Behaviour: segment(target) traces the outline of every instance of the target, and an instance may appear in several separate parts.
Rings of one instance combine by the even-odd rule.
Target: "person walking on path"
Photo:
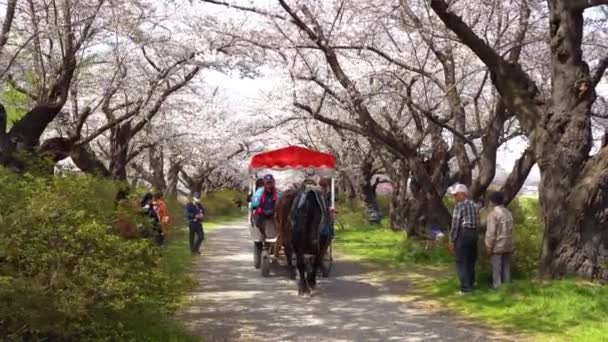
[[[473,287],[475,282],[475,265],[477,260],[478,254],[479,214],[476,206],[474,202],[468,198],[468,188],[463,184],[457,184],[451,189],[451,193],[457,203],[453,213],[450,236],[449,248],[455,255],[458,277],[459,277],[461,294],[467,294],[473,291]]]
[[[490,204],[494,206],[487,217],[487,226],[485,238],[485,243],[486,249],[490,257],[492,268],[493,288],[497,288],[503,283],[510,283],[511,258],[513,250],[513,218],[511,213],[504,205],[504,196],[499,192],[494,192],[489,195]]]
[[[189,242],[190,250],[192,255],[201,255],[200,247],[204,239],[204,233],[202,223],[204,215],[204,209],[200,202],[198,193],[193,196],[189,197],[189,200],[186,206],[186,217],[188,221],[189,233]]]
[[[168,208],[166,204],[162,193],[159,192],[154,195],[154,207],[159,219],[163,240],[166,241],[168,237],[170,220]]]

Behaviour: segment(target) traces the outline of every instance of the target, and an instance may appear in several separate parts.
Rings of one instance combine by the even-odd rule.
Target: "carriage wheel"
[[[261,268],[260,267],[261,258],[262,248],[262,243],[260,242],[254,242],[254,267],[257,269]]]
[[[330,245],[322,261],[322,275],[324,278],[328,278],[333,264],[333,260],[332,249],[331,245]]]
[[[266,252],[268,251],[263,251],[261,255],[261,273],[263,277],[268,277],[270,274],[270,255]]]

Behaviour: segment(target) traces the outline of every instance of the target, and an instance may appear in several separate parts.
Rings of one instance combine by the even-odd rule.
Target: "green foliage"
[[[399,247],[396,261],[404,263],[429,264],[444,264],[453,260],[453,257],[448,253],[447,242],[447,238],[436,242],[426,241],[422,241],[410,239],[406,239]]]
[[[542,211],[538,199],[526,198],[520,198],[513,200],[509,207],[513,216],[515,225],[514,232],[514,240],[515,250],[513,258],[513,268],[514,276],[519,277],[526,277],[533,276],[536,272],[540,256],[544,226],[542,218]]]
[[[379,208],[382,217],[387,217],[390,213],[390,207],[391,199],[390,195],[378,195],[377,197],[377,201]]]
[[[11,86],[7,84],[3,88],[2,92],[0,95],[0,102],[4,105],[8,118],[7,126],[7,130],[11,128],[13,124],[21,118],[22,118],[32,105],[31,99],[26,95],[18,91]]]
[[[184,288],[184,282],[174,280],[163,264],[160,249],[144,239],[124,239],[118,236],[113,227],[118,217],[137,221],[138,208],[115,207],[114,197],[118,189],[117,183],[85,176],[55,177],[38,177],[30,175],[15,175],[0,169],[0,283],[0,335],[16,339],[28,337],[35,339],[49,338],[83,340],[130,340],[138,334],[127,318],[140,318],[143,313],[154,313],[157,318],[154,324],[163,320],[175,308],[174,304]]]
[[[359,201],[347,201],[340,204],[339,219],[343,222],[346,229],[337,231],[336,246],[346,253],[359,256],[369,261],[385,264],[408,264],[417,263],[426,264],[445,263],[453,259],[447,251],[447,241],[431,242],[407,239],[404,232],[395,232],[390,229],[388,218],[383,220],[380,225],[369,225],[364,215]]]
[[[371,229],[368,218],[366,214],[366,210],[365,206],[362,201],[356,199],[342,198],[338,198],[336,205],[338,212],[337,220],[338,220],[340,224],[348,225],[349,227],[365,229]]]
[[[201,201],[206,211],[206,219],[209,220],[209,219],[217,221],[223,218],[231,218],[245,215],[247,202],[246,201],[246,194],[236,191],[228,189],[222,189],[217,191],[206,194],[202,197]],[[241,206],[236,205],[238,201],[241,201]]]

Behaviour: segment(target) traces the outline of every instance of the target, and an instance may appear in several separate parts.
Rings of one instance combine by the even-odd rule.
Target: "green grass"
[[[570,279],[545,282],[529,279],[518,280],[497,290],[492,290],[483,285],[471,296],[463,297],[456,294],[457,282],[453,277],[448,280],[444,279],[426,282],[420,286],[426,293],[457,311],[474,318],[514,331],[533,336],[534,340],[553,341],[606,341],[608,334],[608,320],[606,316],[608,309],[608,288],[597,284]]]
[[[146,308],[135,317],[123,317],[118,320],[133,332],[137,341],[159,341],[178,342],[200,341],[200,339],[188,334],[182,326],[172,318],[170,313],[158,312],[157,308],[151,306]],[[195,286],[195,282],[190,275],[193,263],[193,259],[189,252],[188,237],[186,230],[182,228],[174,228],[169,240],[164,247],[161,265],[163,271],[170,275],[175,287],[175,292],[184,294]],[[176,309],[187,303],[185,296],[177,298],[172,309]]]
[[[228,215],[216,216],[209,218],[209,221],[206,221],[203,225],[205,230],[217,228],[225,224],[240,220],[246,219],[248,213],[244,212],[236,212]]]
[[[482,259],[479,266],[478,289],[473,295],[464,297],[457,295],[458,285],[453,266],[453,258],[445,252],[445,245],[427,250],[420,243],[407,240],[402,233],[395,233],[386,228],[386,224],[374,227],[362,224],[361,218],[349,210],[342,218],[347,229],[337,231],[336,248],[341,252],[391,269],[386,277],[397,277],[416,286],[416,293],[427,299],[434,300],[449,308],[466,316],[489,324],[493,327],[502,328],[513,333],[531,337],[534,341],[608,341],[608,287],[593,283],[571,279],[539,282],[534,276],[542,239],[542,222],[539,218],[539,201],[532,199],[522,199],[511,206],[516,224],[516,236],[515,275],[518,279],[498,290],[491,290],[488,286],[489,281],[487,261]],[[404,270],[396,273],[395,268]]]

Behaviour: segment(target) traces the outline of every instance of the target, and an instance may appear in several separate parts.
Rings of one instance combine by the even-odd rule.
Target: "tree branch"
[[[584,11],[583,10],[598,6],[604,5],[608,5],[608,0],[569,0],[569,5],[571,9],[571,10],[576,11]]]
[[[280,15],[270,13],[266,11],[252,7],[238,6],[240,5],[234,5],[224,1],[210,0],[202,0],[202,2],[204,2],[212,4],[224,6],[230,8],[232,8],[243,11],[253,13],[264,16],[282,20],[286,20],[286,18]]]
[[[536,85],[524,71],[518,63],[511,63],[507,61],[476,35],[474,31],[457,15],[449,11],[448,4],[443,0],[430,0],[430,6],[448,28],[454,32],[466,46],[472,50],[490,70],[493,82],[510,109],[517,114],[523,128],[528,132],[534,131],[541,116],[542,102],[537,98],[540,94]]]
[[[8,0],[6,7],[5,18],[2,24],[2,29],[0,35],[0,56],[2,55],[3,49],[7,42],[11,30],[15,12],[15,9],[17,4],[17,0]]]

